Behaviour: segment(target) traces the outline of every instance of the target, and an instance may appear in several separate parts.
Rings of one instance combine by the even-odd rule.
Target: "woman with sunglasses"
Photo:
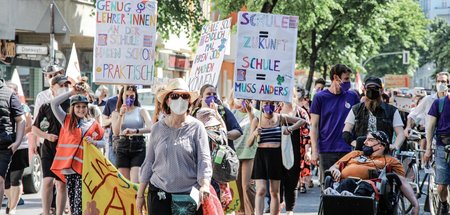
[[[116,166],[121,174],[126,178],[130,180],[134,183],[138,183],[139,174],[139,170],[145,158],[145,154],[146,142],[143,134],[150,133],[152,124],[151,119],[148,113],[145,109],[140,107],[136,86],[129,85],[122,88],[119,94],[116,109],[112,114],[113,147],[116,153]]]
[[[63,93],[51,101],[51,108],[56,118],[62,126],[60,132],[54,160],[51,169],[59,178],[65,180],[68,193],[69,201],[72,215],[82,215],[82,178],[83,156],[83,139],[89,143],[99,147],[104,147],[103,135],[104,131],[98,122],[89,116],[88,111],[88,99],[83,95],[87,92],[79,85],[75,85],[74,89],[69,92]],[[60,106],[65,100],[69,99],[71,95],[69,113],[66,113]]]
[[[145,160],[141,168],[140,183],[136,203],[139,214],[142,214],[142,209],[144,205],[144,196],[147,185],[149,188],[149,195],[147,196],[148,210],[148,214],[172,214],[172,194],[184,194],[188,195],[195,186],[200,192],[200,201],[209,196],[210,186],[210,182],[212,174],[211,160],[207,133],[202,123],[188,114],[188,110],[194,100],[198,97],[197,93],[189,91],[189,87],[183,79],[178,78],[171,81],[169,85],[163,90],[157,94],[158,101],[161,102],[163,111],[167,117],[159,121],[153,126],[150,141]],[[202,207],[195,213],[202,214]]]
[[[192,115],[195,116],[198,109],[203,108],[211,108],[218,111],[218,113],[222,118],[226,125],[227,130],[228,144],[230,147],[234,149],[233,141],[240,137],[242,134],[242,130],[240,126],[232,112],[226,107],[222,103],[217,96],[216,88],[213,85],[207,84],[202,86],[200,90],[200,96],[196,102],[196,106],[193,111]]]
[[[251,126],[251,133],[247,142],[248,146],[251,147],[257,142],[258,146],[254,160],[254,164],[253,168],[252,177],[256,182],[255,214],[262,215],[264,208],[264,200],[267,188],[266,185],[268,180],[269,182],[271,200],[270,207],[270,214],[275,215],[279,213],[280,207],[280,182],[282,175],[281,139],[283,134],[288,135],[302,126],[306,124],[306,120],[291,116],[277,113],[275,111],[276,103],[272,101],[261,101],[263,112],[261,119],[257,117],[254,118]],[[292,124],[282,131],[282,125],[286,125],[288,124]]]

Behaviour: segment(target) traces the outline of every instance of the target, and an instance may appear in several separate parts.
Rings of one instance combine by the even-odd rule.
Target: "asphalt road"
[[[301,194],[299,192],[294,211],[296,215],[310,215],[317,214],[320,202],[320,188],[317,186],[318,182],[316,178],[314,178],[315,185],[314,188],[308,189],[306,194]],[[41,199],[40,194],[28,194],[23,196],[24,201],[25,199],[25,204],[18,206],[16,214],[25,215],[37,215],[42,212]],[[421,214],[430,214],[423,212],[423,207],[425,196],[422,196],[419,200],[421,204]],[[2,207],[0,214],[4,214],[4,207]],[[284,209],[282,213],[284,215]]]

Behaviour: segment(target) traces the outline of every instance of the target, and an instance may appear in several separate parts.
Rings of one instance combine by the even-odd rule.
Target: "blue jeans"
[[[438,145],[435,152],[436,175],[435,182],[436,184],[445,185],[449,185],[450,183],[450,162],[446,162],[446,153],[444,150],[444,146]]]
[[[113,149],[112,142],[109,143],[108,158],[113,165],[116,166],[116,155],[117,157],[116,153]]]

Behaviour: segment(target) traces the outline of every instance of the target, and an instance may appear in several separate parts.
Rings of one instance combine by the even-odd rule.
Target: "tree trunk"
[[[327,71],[328,65],[325,63],[323,63],[323,79],[326,80],[327,76],[327,75],[328,69]]]
[[[262,9],[261,10],[262,13],[272,13],[272,12],[274,8],[277,3],[278,0],[272,0],[272,3],[269,2],[271,1],[266,0],[266,1],[263,5]]]
[[[306,86],[306,90],[309,92],[311,92],[311,87],[313,79],[315,69],[315,65],[318,57],[317,50],[318,52],[318,48],[316,45],[316,29],[312,29],[311,34],[311,54],[309,59],[310,59],[309,71],[308,78]]]

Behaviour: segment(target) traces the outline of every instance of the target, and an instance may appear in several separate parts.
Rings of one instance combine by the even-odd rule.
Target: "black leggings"
[[[286,211],[293,211],[295,204],[298,192],[298,187],[297,187],[300,174],[300,165],[296,163],[290,170],[287,170],[283,165],[282,171],[282,175],[280,187],[280,202],[283,202],[283,198],[285,203],[286,209]]]
[[[22,184],[22,178],[24,171],[24,169],[19,169],[21,170],[9,171],[8,172],[5,179],[5,189],[9,189],[12,186],[21,186]]]
[[[68,190],[68,194],[71,211],[71,215],[82,215],[82,176],[78,174],[71,174],[69,175],[65,175],[67,183],[66,185]]]

